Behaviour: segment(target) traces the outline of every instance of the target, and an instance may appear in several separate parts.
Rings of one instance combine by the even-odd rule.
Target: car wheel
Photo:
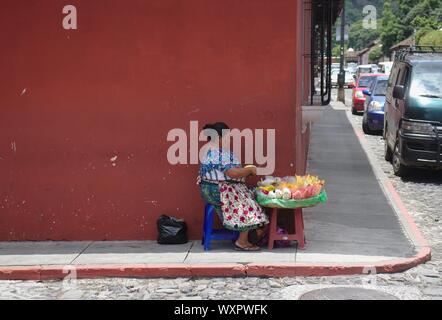
[[[405,177],[408,173],[409,172],[409,168],[402,164],[400,159],[399,148],[399,143],[396,143],[396,145],[394,151],[392,155],[392,162],[393,170],[395,175],[401,177]]]
[[[384,158],[386,161],[391,163],[392,161],[393,154],[389,145],[388,144],[387,140],[385,138],[384,143]]]
[[[364,133],[369,135],[373,134],[373,133],[372,129],[371,131],[368,125],[366,117],[364,115],[362,122],[362,128]]]
[[[392,161],[392,156],[393,154],[391,149],[389,145],[387,140],[388,132],[387,126],[385,126],[384,139],[384,158],[386,161],[391,163]]]

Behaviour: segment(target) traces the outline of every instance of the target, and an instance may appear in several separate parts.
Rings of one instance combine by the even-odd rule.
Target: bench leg
[[[277,217],[278,213],[276,208],[273,208],[271,213],[270,220],[270,228],[269,232],[268,249],[271,250],[272,250],[274,246],[274,235],[276,235],[277,229]]]
[[[304,250],[305,248],[304,228],[303,218],[302,209],[298,208],[300,209],[295,209],[295,229],[298,240],[298,247],[300,250]]]
[[[215,211],[213,206],[209,206],[205,223],[204,238],[204,250],[206,251],[210,250],[210,247],[212,235],[212,231],[214,216],[214,211]]]

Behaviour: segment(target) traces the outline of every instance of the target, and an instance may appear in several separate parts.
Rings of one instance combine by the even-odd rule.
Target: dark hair
[[[203,131],[204,130],[210,129],[216,131],[218,135],[218,137],[222,137],[226,132],[223,130],[230,130],[229,126],[223,122],[217,122],[213,124],[207,124],[203,127]],[[208,136],[208,139],[210,142],[211,138],[210,133],[205,135]]]

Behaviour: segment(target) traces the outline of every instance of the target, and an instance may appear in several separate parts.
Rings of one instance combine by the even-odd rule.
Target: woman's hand
[[[198,175],[196,179],[196,184],[199,185],[200,185],[201,181],[201,177]]]
[[[227,176],[228,176],[233,179],[237,179],[244,178],[250,176],[256,175],[257,173],[257,168],[254,166],[247,166],[243,168],[233,168],[227,171],[226,172]]]

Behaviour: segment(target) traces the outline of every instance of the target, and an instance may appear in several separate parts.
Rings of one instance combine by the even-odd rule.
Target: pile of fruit
[[[293,176],[281,178],[269,176],[259,182],[258,185],[257,192],[261,193],[264,197],[271,199],[296,200],[308,199],[319,195],[325,185],[325,181],[321,180],[315,176],[308,175],[306,176]]]

